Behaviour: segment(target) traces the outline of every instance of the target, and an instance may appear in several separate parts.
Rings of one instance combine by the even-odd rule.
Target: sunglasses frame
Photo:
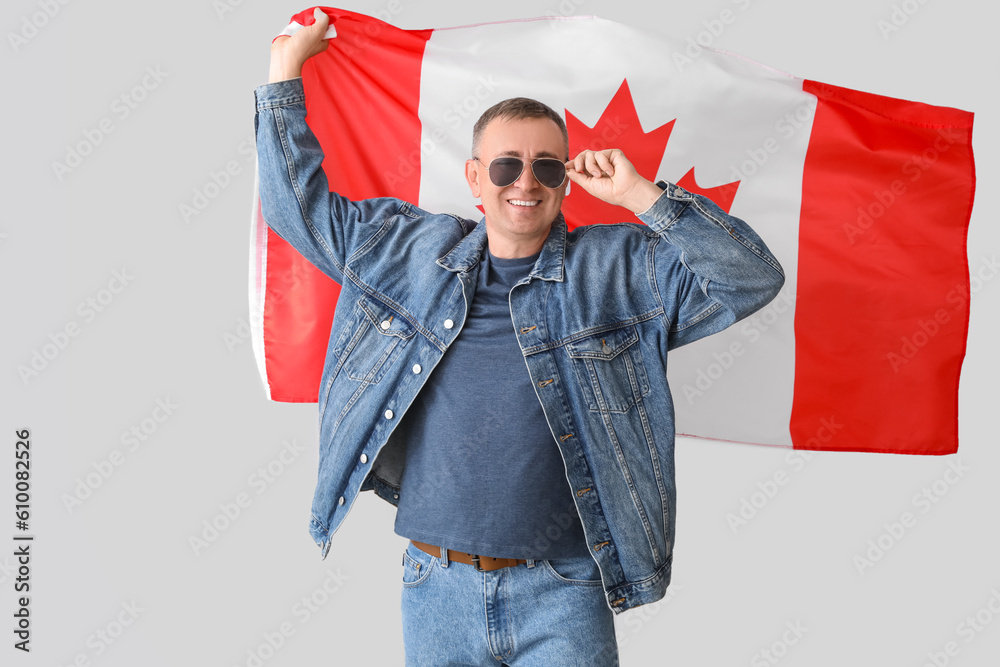
[[[496,187],[506,187],[517,181],[523,173],[525,164],[531,165],[532,174],[536,181],[544,187],[554,190],[562,186],[568,177],[565,168],[565,163],[557,158],[545,157],[536,158],[532,160],[528,161],[520,157],[508,155],[502,155],[494,158],[488,163],[484,163],[480,158],[474,156],[473,159],[486,166],[490,180]],[[534,170],[534,163],[541,161],[551,161],[559,162],[563,167],[563,178],[557,186],[550,186],[543,182]],[[504,184],[497,183],[494,179],[491,169],[493,162],[501,159],[516,160],[521,163],[521,167],[515,178],[508,183]]]

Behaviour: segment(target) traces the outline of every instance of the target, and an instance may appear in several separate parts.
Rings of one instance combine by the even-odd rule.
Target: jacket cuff
[[[297,78],[266,84],[257,87],[254,92],[257,112],[268,108],[304,104],[305,95],[301,76]]]
[[[672,183],[661,180],[655,184],[664,191],[645,211],[637,214],[640,220],[656,232],[665,231],[676,219],[692,200],[694,195],[686,190]]]

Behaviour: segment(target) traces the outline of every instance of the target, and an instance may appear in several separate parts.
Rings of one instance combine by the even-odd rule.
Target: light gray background
[[[81,655],[93,665],[239,665],[286,621],[295,631],[263,665],[401,665],[402,649],[398,605],[402,539],[392,533],[393,509],[369,493],[360,499],[324,562],[305,531],[316,468],[316,406],[267,403],[241,323],[247,316],[248,223],[253,176],[245,149],[252,126],[253,87],[266,79],[269,42],[302,3],[235,0],[221,16],[210,0],[158,4],[79,0],[63,5],[16,51],[10,43],[46,0],[11,0],[2,9],[5,152],[2,181],[6,214],[0,217],[0,263],[3,361],[0,367],[0,542],[0,608],[3,664],[67,665]],[[681,439],[677,446],[679,501],[674,580],[668,600],[618,617],[623,665],[770,665],[758,652],[782,640],[788,622],[808,629],[778,662],[783,665],[922,665],[951,640],[959,651],[948,664],[993,665],[1000,650],[1000,620],[986,605],[1000,609],[1000,539],[997,534],[996,345],[1000,280],[993,278],[973,296],[969,345],[960,390],[961,446],[959,455],[939,458],[827,453],[797,464],[781,449]],[[876,24],[894,11],[890,0],[753,0],[712,44],[784,71],[841,86],[974,111],[979,190],[969,236],[970,265],[977,270],[999,252],[997,188],[996,4],[980,0],[896,0],[916,13],[886,39]],[[591,14],[685,39],[735,3],[613,0],[484,3],[401,0],[392,22],[404,28],[442,27],[555,13]],[[32,429],[32,654],[13,651],[13,444],[17,428]],[[790,481],[735,535],[725,519],[779,470]],[[51,166],[107,117],[115,127],[77,168],[59,181]],[[198,556],[188,541],[242,492],[253,502]],[[72,321],[81,329],[38,376],[24,383],[16,371]],[[877,563],[859,573],[854,561],[906,511],[917,520]],[[117,449],[125,461],[72,513],[61,500]],[[202,212],[185,223],[179,210],[233,159],[241,169]],[[121,434],[153,416],[157,398],[178,406],[134,452],[122,444]],[[913,497],[960,463],[968,469],[925,514]],[[115,100],[141,83],[148,67],[167,74],[124,119]],[[134,278],[89,322],[77,304],[102,295],[117,269]],[[96,640],[98,630],[114,632],[124,602],[143,611],[110,645]],[[309,595],[326,602],[305,622],[294,606]],[[282,473],[262,490],[250,476],[270,464]],[[982,630],[966,634],[957,626],[984,608]],[[374,14],[387,2],[345,2],[347,8]],[[294,440],[303,452],[279,465],[283,442]],[[589,67],[587,43],[569,57]],[[338,577],[329,596],[322,589],[331,572]]]

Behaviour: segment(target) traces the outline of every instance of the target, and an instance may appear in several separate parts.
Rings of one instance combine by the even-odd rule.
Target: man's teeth
[[[518,206],[527,206],[529,207],[537,205],[539,202],[536,200],[529,201],[525,200],[520,200],[512,199],[507,201],[512,204]]]

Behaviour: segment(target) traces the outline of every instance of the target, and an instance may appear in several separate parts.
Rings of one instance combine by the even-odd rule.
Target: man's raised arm
[[[259,192],[263,216],[269,227],[319,269],[338,282],[342,282],[346,258],[376,232],[380,223],[396,212],[400,202],[390,199],[351,200],[331,191],[322,166],[324,154],[315,135],[306,123],[305,95],[301,75],[303,65],[307,59],[326,50],[329,41],[323,39],[330,21],[324,12],[316,9],[316,23],[300,30],[291,36],[280,36],[272,44],[269,83],[255,89],[256,106],[255,125],[258,160]]]
[[[669,348],[674,348],[722,330],[764,306],[774,298],[783,285],[784,275],[780,265],[761,239],[747,223],[723,211],[709,199],[670,184],[663,188],[642,177],[618,148],[599,151],[584,151],[566,164],[569,177],[595,197],[628,208],[668,243],[657,249],[654,261],[654,276],[666,314],[670,322]]]

